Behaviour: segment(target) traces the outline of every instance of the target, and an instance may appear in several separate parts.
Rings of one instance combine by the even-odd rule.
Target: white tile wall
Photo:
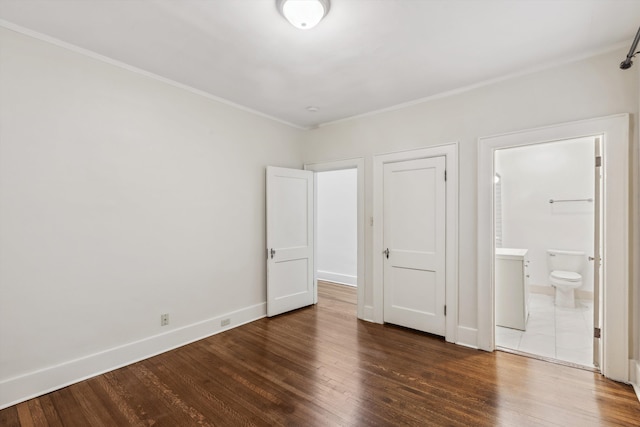
[[[593,339],[593,302],[589,300],[578,300],[578,307],[574,309],[555,307],[553,296],[539,294],[529,294],[529,316],[526,331],[522,331],[501,327],[496,327],[496,346],[516,350],[536,355],[553,358],[585,366],[592,367]]]

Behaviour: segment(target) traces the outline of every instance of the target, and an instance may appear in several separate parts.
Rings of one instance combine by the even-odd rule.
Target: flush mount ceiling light
[[[329,0],[276,0],[276,5],[280,13],[295,27],[301,29],[309,29],[315,27],[328,13],[330,6]]]

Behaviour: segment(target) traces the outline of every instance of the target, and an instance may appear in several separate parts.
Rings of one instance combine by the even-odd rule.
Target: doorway
[[[600,168],[595,161],[600,145],[600,135],[495,150],[494,213],[495,260],[494,264],[496,343],[497,349],[591,369],[598,365],[599,340],[594,341],[594,324],[598,329],[597,285],[600,272],[599,241],[595,236],[600,227],[595,221],[600,221],[598,196]]]
[[[317,230],[316,253],[316,274],[319,296],[346,301],[353,303],[353,310],[355,314],[357,303],[357,174],[357,168],[345,169],[319,172],[315,172],[316,192],[316,226]]]
[[[601,372],[608,378],[623,382],[629,382],[629,311],[628,307],[630,266],[629,253],[629,113],[560,124],[494,136],[480,138],[478,146],[478,220],[477,224],[478,240],[477,256],[478,280],[478,348],[489,351],[495,351],[495,231],[494,214],[495,150],[577,138],[589,135],[602,135],[602,198],[603,214],[601,235],[602,257],[601,327],[602,347],[600,365]]]
[[[314,230],[315,254],[322,252],[314,272],[316,287],[315,303],[318,303],[318,283],[324,281],[341,283],[337,286],[356,286],[357,314],[358,319],[372,320],[365,311],[365,277],[364,238],[365,230],[364,207],[364,158],[358,158],[328,162],[305,164],[304,169],[315,173],[314,206],[314,223],[319,225]],[[344,248],[335,249],[341,245],[341,236],[328,236],[320,229],[324,227],[340,227],[348,233],[355,233],[355,247],[351,246],[342,252]],[[325,289],[334,296],[342,294],[351,299],[352,289],[345,289],[342,293],[340,288]],[[332,189],[340,182],[346,183],[351,187],[338,196]],[[339,206],[340,202],[354,203],[348,208]],[[348,221],[343,220],[345,215],[349,217]],[[328,230],[331,235],[337,230]],[[355,277],[353,265],[355,255]]]

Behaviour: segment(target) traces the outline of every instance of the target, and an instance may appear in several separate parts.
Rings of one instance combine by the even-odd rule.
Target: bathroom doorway
[[[573,139],[589,135],[601,136],[601,190],[601,245],[603,249],[599,275],[601,285],[597,293],[600,297],[600,304],[594,304],[594,316],[598,308],[599,316],[598,320],[601,338],[593,338],[599,349],[599,370],[607,378],[622,382],[630,381],[629,356],[629,306],[631,261],[629,254],[630,216],[629,201],[630,175],[628,151],[630,146],[630,116],[626,113],[564,123],[479,138],[478,151],[478,249],[477,253],[478,287],[478,314],[477,347],[487,351],[495,351],[495,291],[494,274],[495,252],[494,214],[495,150],[506,149]]]
[[[600,281],[600,223],[599,211],[600,168],[596,166],[596,153],[600,152],[601,136],[597,135],[572,139],[499,149],[494,151],[494,231],[495,251],[494,270],[495,292],[495,344],[497,349],[589,369],[597,369],[599,340],[594,340],[594,327],[599,328],[598,285]]]

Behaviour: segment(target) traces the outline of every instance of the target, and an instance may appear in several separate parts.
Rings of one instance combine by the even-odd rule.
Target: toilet
[[[575,299],[575,290],[582,286],[582,277],[581,273],[585,262],[585,252],[572,251],[549,249],[547,252],[547,263],[550,274],[549,275],[550,284],[556,289],[555,296],[555,305],[559,307],[572,308],[576,308]]]

